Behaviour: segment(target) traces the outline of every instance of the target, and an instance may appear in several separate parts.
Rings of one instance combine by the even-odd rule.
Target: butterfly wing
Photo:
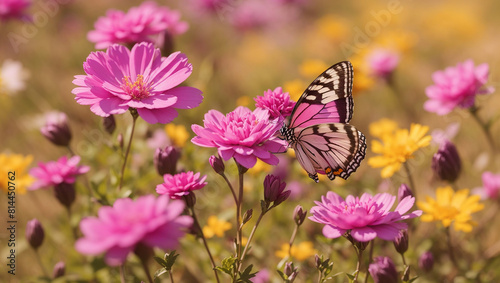
[[[303,128],[313,125],[325,123],[348,123],[352,117],[353,105],[352,93],[353,71],[351,63],[347,61],[343,61],[332,66],[325,71],[311,83],[298,100],[292,112],[288,126],[290,128],[298,127]]]
[[[366,145],[366,141],[364,135],[353,126],[348,124],[336,123],[314,125],[303,129],[297,128],[294,129],[296,141],[293,145],[297,158],[302,167],[306,170],[311,178],[318,182],[318,178],[317,173],[326,174],[331,181],[337,176],[346,179],[359,167],[360,163],[365,157]]]

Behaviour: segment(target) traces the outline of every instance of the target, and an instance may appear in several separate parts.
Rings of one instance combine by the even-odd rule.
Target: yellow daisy
[[[15,179],[11,181],[15,185],[10,187],[15,187],[15,192],[21,194],[25,194],[26,190],[33,182],[34,178],[29,175],[27,168],[33,160],[33,156],[30,155],[24,156],[20,154],[0,154],[0,174],[4,179],[0,184],[0,189],[6,192],[14,190],[9,190],[9,186],[7,178],[13,175]],[[14,172],[14,175],[8,173],[10,172]]]
[[[436,199],[426,196],[426,202],[417,202],[417,206],[425,213],[420,217],[421,221],[426,222],[441,221],[444,227],[449,227],[453,222],[454,230],[459,231],[470,232],[475,225],[477,225],[471,218],[472,213],[480,211],[484,208],[483,204],[479,203],[480,196],[476,195],[469,196],[469,189],[463,189],[456,192],[449,186],[436,189]]]
[[[213,215],[208,218],[208,222],[207,225],[202,228],[203,234],[206,238],[211,238],[215,236],[219,237],[223,237],[224,236],[224,232],[228,230],[232,227],[231,223],[228,222],[223,220],[218,219],[217,216]]]
[[[182,125],[168,124],[165,126],[165,130],[167,134],[167,135],[173,144],[174,145],[183,148],[189,138],[189,134],[185,127]]]
[[[379,138],[381,138],[387,134],[392,134],[398,127],[396,122],[392,120],[385,118],[384,118],[372,123],[369,126],[369,131],[372,136]]]
[[[313,256],[319,252],[314,248],[312,241],[306,241],[300,243],[296,245],[292,245],[291,252],[291,256],[299,261],[302,261]],[[275,255],[280,258],[285,258],[289,256],[289,248],[290,248],[288,243],[284,243],[279,251],[276,251]]]
[[[297,80],[288,81],[284,83],[283,87],[284,91],[289,93],[290,96],[293,101],[297,101],[299,99],[306,87],[306,83],[299,79],[295,79]]]

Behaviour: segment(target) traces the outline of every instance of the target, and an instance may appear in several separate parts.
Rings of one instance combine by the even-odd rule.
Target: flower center
[[[136,79],[134,83],[131,83],[130,77],[126,76],[122,79],[123,83],[121,86],[124,91],[129,95],[133,98],[131,99],[140,100],[146,98],[150,96],[150,92],[151,86],[145,83],[143,75],[138,74]]]

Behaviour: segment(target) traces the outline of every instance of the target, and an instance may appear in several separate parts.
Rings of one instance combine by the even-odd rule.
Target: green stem
[[[126,282],[125,279],[125,273],[124,264],[122,264],[122,266],[121,264],[119,268],[120,272],[120,279],[121,283],[125,283]]]
[[[136,110],[131,108],[130,111],[133,118],[131,133],[129,139],[122,166],[120,175],[120,179],[119,183],[118,190],[121,190],[123,182],[124,174],[127,161],[131,146],[135,128],[136,121],[138,117]]]
[[[241,260],[242,262],[247,252],[254,235],[257,228],[264,215],[267,212],[261,212],[261,213],[258,218],[250,234],[246,245],[244,249],[241,258]]]
[[[153,283],[154,282],[151,276],[149,269],[147,265],[147,262],[145,260],[141,260],[142,268],[143,266],[144,272],[145,272],[148,279],[148,281],[149,283]]]
[[[358,259],[358,260],[355,273],[354,282],[358,282],[358,276],[360,272],[361,262],[362,264],[362,258],[363,250],[356,248],[355,247]]]
[[[369,245],[370,245],[369,256],[369,261],[370,263],[373,259],[373,256],[374,246],[373,242],[370,242]],[[367,265],[366,272],[365,280],[364,283],[367,283],[368,282],[369,274],[369,269],[368,271],[369,265]]]
[[[172,283],[174,283],[174,278],[171,271],[168,272],[169,276],[169,277]]]
[[[238,201],[238,199],[235,192],[233,187],[231,183],[228,179],[225,174],[222,174],[222,176],[228,185],[232,194],[236,205],[237,205]]]
[[[72,234],[74,241],[76,242],[78,238],[77,235],[77,228],[73,226],[71,222],[72,214],[71,209],[68,207],[66,207],[68,217],[68,221]]]
[[[236,214],[236,220],[237,226],[236,224],[237,230],[236,241],[237,267],[238,268],[235,268],[234,278],[236,279],[237,275],[237,271],[241,269],[240,268],[242,263],[242,232],[241,213],[243,201],[243,182],[244,170],[241,165],[237,163],[239,175],[239,190],[237,203]]]
[[[35,255],[36,259],[42,270],[43,274],[45,277],[49,277],[47,272],[41,260],[40,256],[38,252],[38,249],[33,250],[35,251]]]
[[[472,115],[472,116],[480,126],[486,137],[488,143],[493,153],[495,153],[496,150],[494,141],[489,130],[489,125],[485,123],[482,121],[477,113],[479,109],[477,107],[473,106],[473,107],[469,109],[469,110]]]
[[[456,259],[453,246],[451,240],[451,234],[450,227],[446,227],[447,241],[447,242],[449,253],[450,258],[453,264],[459,273],[461,272],[461,269]]]
[[[417,199],[417,190],[413,179],[411,173],[409,166],[407,162],[404,162],[403,164],[406,172],[407,174],[408,180],[410,184],[411,188],[410,188],[414,198]]]
[[[209,248],[205,237],[202,231],[202,229],[197,218],[193,207],[190,208],[192,215],[192,219],[193,217],[194,223],[196,228],[199,229],[199,233],[210,260],[211,262],[212,268],[214,272],[215,277],[217,282],[220,282],[217,272],[216,267],[216,265]]]
[[[293,232],[289,242],[289,257],[292,258],[292,252],[291,254],[292,246],[296,237],[299,226],[296,224]]]

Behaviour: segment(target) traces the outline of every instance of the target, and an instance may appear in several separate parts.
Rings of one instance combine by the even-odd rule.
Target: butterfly
[[[353,69],[351,63],[347,61],[343,61],[336,64],[327,69],[310,84],[298,100],[291,114],[280,130],[280,134],[294,150],[298,161],[303,168],[315,182],[319,182],[318,174],[326,174],[330,180],[334,180],[336,176],[346,179],[357,169],[365,156],[366,142],[365,136],[353,126],[348,124],[352,117],[353,109],[352,89],[353,79]]]

